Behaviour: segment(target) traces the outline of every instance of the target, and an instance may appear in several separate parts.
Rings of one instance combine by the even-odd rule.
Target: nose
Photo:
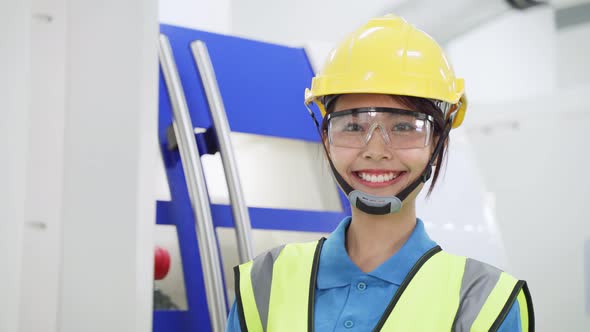
[[[384,159],[391,159],[392,154],[388,146],[389,141],[389,137],[384,129],[381,125],[373,125],[369,131],[366,140],[366,145],[363,151],[363,157],[369,159],[379,160]],[[380,134],[375,131],[380,128]]]

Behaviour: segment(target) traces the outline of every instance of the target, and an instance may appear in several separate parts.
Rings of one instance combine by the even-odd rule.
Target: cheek
[[[332,161],[335,165],[336,169],[342,173],[344,173],[356,158],[358,152],[352,149],[329,146],[328,150],[330,154]]]
[[[407,149],[403,150],[398,150],[397,156],[401,162],[410,167],[413,168],[423,169],[429,161],[430,155],[430,149]]]

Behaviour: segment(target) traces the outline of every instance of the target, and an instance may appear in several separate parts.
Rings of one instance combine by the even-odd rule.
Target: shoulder
[[[484,296],[485,297],[494,290],[508,295],[513,292],[515,288],[521,288],[524,281],[521,281],[508,273],[490,264],[468,257],[455,255],[442,251],[439,254],[440,265],[447,267],[444,270],[450,271],[455,276],[455,280],[460,281],[461,299]]]
[[[468,257],[456,255],[443,251],[441,251],[442,256],[447,260],[451,261],[462,266],[461,270],[462,270],[465,276],[472,277],[480,281],[481,278],[499,278],[503,274],[510,278],[514,278],[509,274],[499,268],[485,262],[481,261]]]
[[[495,279],[499,279],[502,274],[514,278],[508,274],[500,269],[494,266],[489,264],[472,258],[466,257],[465,260],[465,266],[464,273],[466,277],[474,279],[473,281],[481,281],[482,278],[486,279],[488,278]]]

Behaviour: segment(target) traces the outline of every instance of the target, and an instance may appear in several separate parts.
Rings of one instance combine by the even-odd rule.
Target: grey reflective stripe
[[[457,332],[466,332],[470,331],[472,325],[479,314],[486,300],[499,280],[502,271],[488,264],[467,258],[460,293],[460,305],[454,322],[452,331]]]
[[[263,328],[263,332],[267,330],[267,323],[268,317],[270,296],[272,277],[273,267],[276,260],[285,245],[282,245],[264,253],[255,258],[251,270],[251,280],[256,304]]]

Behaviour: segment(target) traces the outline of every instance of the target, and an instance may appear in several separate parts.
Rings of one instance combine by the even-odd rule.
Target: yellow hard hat
[[[402,18],[391,14],[370,20],[367,24],[351,34],[331,52],[322,71],[313,78],[311,88],[305,90],[305,104],[316,103],[324,117],[326,110],[321,97],[351,93],[370,93],[413,96],[444,101],[451,105],[445,115],[446,119],[452,119],[452,127],[456,128],[462,123],[467,106],[467,102],[464,91],[464,79],[457,78],[441,47],[428,35],[410,24]]]

